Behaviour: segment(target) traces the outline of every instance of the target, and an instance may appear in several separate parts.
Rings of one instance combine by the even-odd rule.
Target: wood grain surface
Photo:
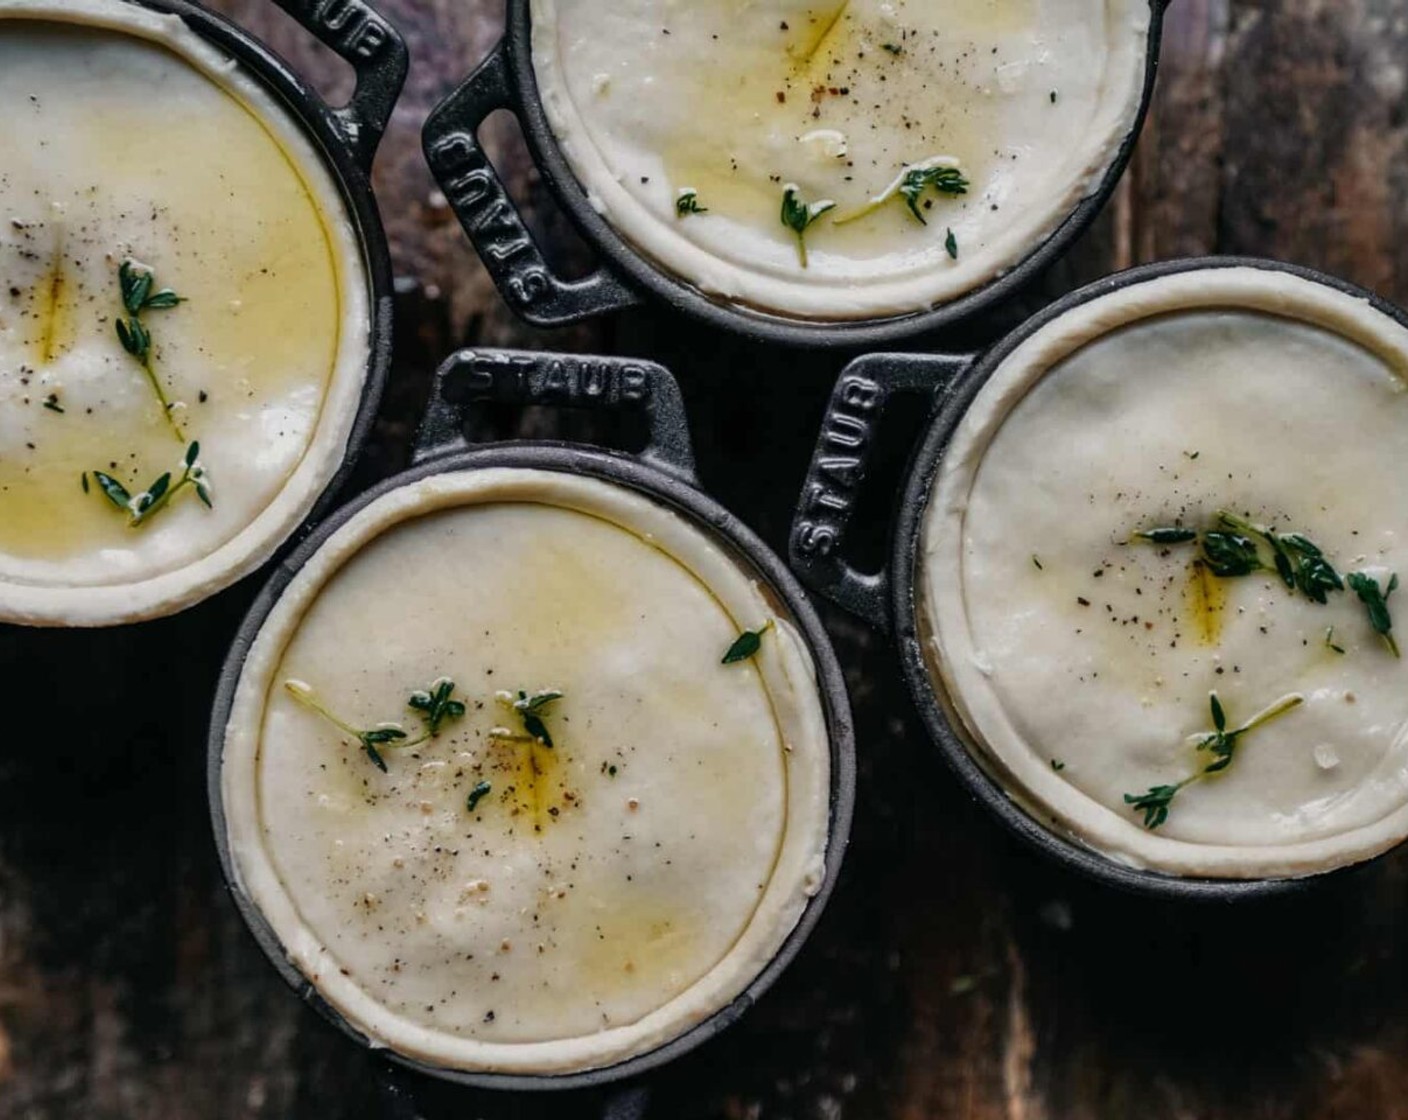
[[[818,931],[788,974],[737,1028],[651,1079],[650,1120],[1394,1120],[1408,1113],[1408,850],[1299,897],[1248,908],[1181,908],[1121,897],[1072,879],[1014,845],[960,793],[925,741],[885,641],[834,612],[828,614],[858,717],[861,774],[856,826],[842,882]],[[211,690],[230,635],[255,591],[255,579],[176,619],[106,634],[0,632],[7,706],[0,749],[0,1120],[217,1120],[264,1117],[334,1120],[382,1116],[376,1063],[324,1025],[271,972],[229,904],[217,868],[206,812],[204,742]],[[1271,255],[1334,271],[1399,301],[1408,300],[1408,131],[1405,127],[1408,0],[1173,0],[1153,114],[1117,196],[1093,230],[1025,297],[944,345],[973,347],[1069,287],[1135,262],[1203,252]],[[377,430],[352,490],[402,467],[434,362],[457,345],[475,343],[645,354],[666,362],[684,381],[705,485],[780,549],[823,402],[840,362],[734,342],[650,309],[550,335],[525,328],[501,304],[421,163],[418,131],[426,113],[495,41],[502,5],[471,0],[380,0],[410,41],[415,66],[378,164],[377,185],[400,279],[398,359]],[[557,261],[582,272],[592,260],[540,186],[508,119],[490,128],[505,174]],[[349,88],[345,70],[265,0],[221,0],[214,5],[271,42],[334,98]],[[578,1098],[433,1101],[434,1115],[590,1117],[596,1103]],[[883,507],[868,528],[872,555],[883,548]],[[552,422],[534,416],[521,431],[543,435]]]

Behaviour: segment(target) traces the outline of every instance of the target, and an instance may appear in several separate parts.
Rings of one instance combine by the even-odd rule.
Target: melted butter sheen
[[[319,208],[283,149],[248,108],[165,47],[118,31],[0,18],[0,150],[6,154],[0,169],[0,574],[15,581],[58,585],[111,583],[170,571],[209,553],[244,528],[272,499],[305,452],[338,351],[340,326],[337,267]],[[215,510],[207,511],[188,493],[138,531],[95,490],[81,490],[82,472],[102,469],[136,492],[179,464],[184,448],[168,428],[140,367],[115,338],[114,318],[122,313],[116,267],[128,255],[155,268],[157,283],[188,298],[180,307],[143,314],[154,341],[154,365],[189,439],[199,439],[215,495]],[[52,395],[62,413],[43,406]]]
[[[277,690],[266,713],[259,764],[260,816],[277,870],[305,922],[339,967],[382,1005],[417,1023],[477,1041],[522,1043],[577,1037],[635,1022],[694,984],[724,957],[748,925],[772,873],[786,825],[784,751],[767,693],[755,666],[718,664],[739,629],[707,589],[673,557],[610,522],[559,507],[505,502],[431,514],[389,530],[342,567],[311,605],[273,678],[309,681],[332,710],[359,727],[394,718],[416,726],[403,704],[410,690],[448,674],[470,709],[434,741],[410,750],[386,749],[386,775],[328,725]],[[492,728],[516,725],[493,694],[518,689],[563,691],[546,716],[554,748],[493,740]],[[465,798],[480,780],[493,787],[469,814]]]

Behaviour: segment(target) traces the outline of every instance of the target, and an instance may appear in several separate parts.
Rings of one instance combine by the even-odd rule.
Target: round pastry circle
[[[830,796],[829,743],[812,663],[803,639],[749,575],[699,528],[655,502],[616,484],[551,471],[498,467],[431,476],[385,493],[344,523],[296,574],[263,624],[242,667],[226,729],[221,780],[234,876],[300,972],[371,1043],[444,1069],[560,1074],[610,1065],[665,1044],[734,1000],[777,953],[823,881]],[[463,721],[412,758],[388,745],[386,776],[279,687],[293,673],[354,720],[400,715],[405,690],[449,674],[470,707]],[[549,717],[554,749],[490,743],[491,724],[511,719],[483,694],[497,688],[562,691]],[[758,655],[746,664],[721,666],[718,659],[738,633],[771,620]],[[492,788],[467,812],[465,794],[482,779]],[[463,626],[452,635],[432,631],[462,612]],[[532,751],[527,777],[515,757],[494,752]]]
[[[37,625],[104,626],[169,614],[199,601],[258,567],[306,516],[345,458],[370,359],[370,297],[358,237],[338,185],[301,125],[251,76],[173,16],[116,0],[0,0],[0,89],[15,108],[0,130],[8,156],[0,178],[0,388],[6,414],[0,423],[0,618]],[[144,312],[156,374],[173,400],[178,431],[169,428],[138,360],[124,352],[113,326],[123,309],[116,272],[126,257],[153,269],[156,287],[173,287],[187,302]],[[166,471],[179,480],[188,442],[198,441],[214,504],[207,510],[187,492],[136,530],[100,494],[94,470],[108,471],[135,495]]]
[[[852,0],[824,5],[792,0],[750,5],[677,5],[664,10],[651,0],[530,0],[532,60],[541,100],[560,148],[595,209],[640,252],[709,295],[794,318],[850,321],[911,313],[954,301],[1028,257],[1099,184],[1137,118],[1144,84],[1151,15],[1148,0],[995,0],[943,6],[920,0]],[[915,216],[896,196],[863,218],[838,224],[895,185],[903,168],[957,162],[972,185],[959,199],[927,193]],[[795,237],[779,218],[786,185],[797,185],[802,201],[838,203],[806,231],[808,263],[802,268]],[[695,196],[697,212],[681,214],[676,205],[687,191]]]
[[[1169,523],[1207,529],[1221,507],[1312,538],[1342,573],[1363,569],[1385,584],[1393,571],[1408,571],[1408,504],[1393,482],[1408,447],[1408,330],[1365,300],[1283,271],[1232,266],[1184,272],[1138,282],[1071,308],[1024,340],[998,366],[959,424],[939,468],[922,529],[920,616],[938,692],[972,753],[1032,815],[1126,864],[1182,876],[1253,878],[1307,875],[1371,857],[1408,836],[1408,713],[1402,663],[1387,650],[1352,591],[1331,594],[1325,606],[1288,591],[1274,572],[1204,582],[1191,564],[1197,547],[1137,544],[1133,533]],[[1304,704],[1241,740],[1233,767],[1179,791],[1162,826],[1148,830],[1124,796],[1179,781],[1210,759],[1194,747],[1213,728],[1209,693],[1216,691],[1233,728],[1283,697],[1302,695]]]

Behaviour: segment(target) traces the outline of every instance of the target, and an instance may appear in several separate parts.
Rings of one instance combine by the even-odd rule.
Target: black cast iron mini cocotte
[[[823,882],[779,951],[736,999],[661,1047],[610,1066],[572,1074],[530,1075],[456,1071],[436,1067],[383,1050],[387,1058],[412,1074],[465,1087],[493,1090],[591,1090],[638,1076],[693,1049],[739,1019],[794,958],[817,921],[836,880],[849,832],[855,785],[854,734],[844,681],[828,638],[806,594],[783,562],[735,516],[707,496],[699,487],[682,397],[670,373],[655,363],[617,358],[564,356],[497,350],[467,350],[450,357],[436,373],[430,405],[415,442],[413,466],[338,509],[277,566],[240,628],[221,673],[208,743],[208,788],[216,845],[232,898],[260,946],[283,978],[342,1032],[370,1049],[371,1043],[322,998],[306,977],[289,961],[273,929],[239,886],[228,839],[222,787],[222,763],[226,727],[244,662],[264,622],[294,576],[346,521],[379,497],[430,476],[493,468],[536,469],[591,477],[638,492],[696,524],[756,576],[774,604],[797,626],[813,659],[828,732],[831,774],[828,839]],[[649,431],[644,449],[634,455],[578,444],[534,440],[474,446],[464,432],[468,415],[479,402],[643,413]],[[600,1103],[614,1120],[639,1116],[643,1090],[637,1085]],[[386,1092],[402,1115],[415,1116],[413,1084],[395,1081]]]
[[[1014,350],[1043,327],[1080,306],[1121,289],[1169,275],[1201,270],[1240,267],[1285,273],[1355,296],[1408,328],[1408,313],[1356,286],[1309,269],[1264,259],[1223,257],[1178,260],[1134,268],[1093,283],[1048,306],[982,354],[878,354],[856,359],[842,372],[832,394],[794,518],[789,545],[790,562],[804,584],[893,636],[907,684],[927,731],[966,791],[1027,844],[1086,876],[1124,890],[1170,898],[1226,901],[1288,893],[1325,878],[1231,880],[1180,877],[1123,865],[1036,818],[1008,795],[998,780],[979,763],[947,715],[923,651],[917,590],[924,521],[935,479],[953,435],[986,382]],[[860,572],[844,558],[848,530],[882,414],[897,395],[919,399],[927,410],[927,429],[910,457],[898,505],[888,562],[880,572]],[[1338,875],[1371,862],[1340,869]]]
[[[1014,294],[1060,256],[1092,222],[1112,192],[1132,152],[1152,94],[1159,54],[1163,13],[1170,0],[1151,0],[1144,83],[1139,109],[1112,162],[1094,191],[1074,205],[1062,223],[1015,266],[949,303],[928,310],[868,320],[823,321],[789,317],[715,299],[637,251],[594,209],[568,164],[546,118],[531,60],[530,0],[508,0],[506,34],[469,78],[433,111],[424,128],[424,147],[431,169],[503,298],[515,312],[534,325],[552,327],[639,305],[643,293],[708,324],[761,342],[810,347],[875,347],[932,332],[975,316]],[[520,123],[532,157],[555,199],[605,263],[583,280],[564,280],[550,267],[477,137],[487,116],[503,108],[512,112]]]
[[[268,47],[237,26],[190,0],[125,0],[134,6],[179,17],[194,33],[231,58],[268,91],[302,129],[322,157],[354,222],[369,294],[370,326],[368,363],[359,406],[342,463],[319,497],[310,518],[325,510],[350,473],[373,424],[392,356],[393,278],[387,241],[370,181],[373,160],[407,76],[410,58],[401,35],[365,0],[272,0],[277,5],[352,67],[357,83],[346,105],[332,108]]]

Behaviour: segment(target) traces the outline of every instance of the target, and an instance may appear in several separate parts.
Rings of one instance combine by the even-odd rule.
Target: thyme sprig
[[[807,203],[802,201],[797,184],[787,184],[784,188],[780,213],[781,223],[795,234],[801,268],[808,268],[808,258],[805,237],[807,229],[821,217],[837,207],[834,201],[825,199]]]
[[[166,507],[175,496],[187,487],[193,488],[200,501],[208,508],[213,508],[209,478],[200,460],[200,443],[194,440],[187,448],[180,464],[181,476],[173,484],[171,471],[165,472],[145,489],[133,495],[119,480],[102,471],[94,469],[91,473],[101,492],[113,506],[127,514],[129,527],[138,527]],[[86,472],[83,478],[84,491],[88,490]]]
[[[1254,537],[1264,541],[1271,551],[1274,569],[1290,591],[1299,590],[1314,602],[1326,604],[1328,592],[1344,590],[1343,580],[1326,558],[1322,550],[1302,534],[1296,533],[1281,534],[1268,527],[1257,524],[1224,510],[1218,510],[1218,522],[1232,532],[1223,535],[1249,544]],[[1258,565],[1264,567],[1254,544],[1252,557]]]
[[[919,201],[927,190],[932,189],[943,195],[956,196],[966,194],[970,184],[958,168],[950,166],[913,167],[904,173],[898,193],[904,198],[911,213],[922,224],[927,225],[927,221],[919,210]]]
[[[495,695],[498,702],[517,716],[523,728],[523,733],[516,733],[505,728],[496,728],[490,731],[491,737],[502,741],[521,742],[535,742],[549,748],[554,747],[553,739],[543,719],[547,708],[563,696],[562,692],[551,689],[540,691],[531,695],[521,689],[516,692],[500,691]]]
[[[466,707],[462,701],[453,698],[456,683],[446,676],[436,680],[428,690],[417,690],[410,695],[407,703],[410,708],[421,713],[428,729],[428,735],[433,737],[438,734],[442,723],[458,720],[465,715]]]
[[[1274,571],[1291,593],[1298,592],[1317,604],[1327,604],[1329,593],[1353,589],[1368,610],[1370,623],[1396,658],[1400,652],[1391,632],[1392,622],[1386,602],[1397,586],[1397,575],[1393,575],[1386,589],[1381,589],[1376,579],[1360,571],[1341,576],[1319,546],[1301,533],[1283,533],[1223,509],[1216,512],[1217,528],[1202,532],[1179,525],[1137,531],[1134,538],[1165,546],[1199,542],[1203,561],[1214,576],[1237,579],[1260,571]]]
[[[961,170],[958,162],[954,157],[941,155],[919,163],[905,166],[891,183],[878,195],[856,210],[834,219],[835,224],[843,225],[870,215],[897,197],[903,198],[912,215],[922,224],[927,225],[927,220],[921,212],[919,204],[925,193],[931,189],[942,195],[957,196],[966,194],[971,184]]]
[[[481,800],[491,792],[492,786],[488,780],[480,780],[471,790],[466,799],[466,808],[468,812],[474,812]]]
[[[1236,533],[1211,531],[1204,535],[1202,546],[1205,561],[1214,575],[1224,578],[1242,577],[1264,568],[1256,543],[1251,539]]]
[[[161,407],[163,416],[178,440],[185,441],[185,436],[174,414],[175,405],[168,397],[153,368],[151,359],[152,337],[142,318],[144,311],[173,309],[185,300],[168,287],[155,291],[155,272],[129,257],[121,262],[118,273],[121,298],[127,317],[118,316],[115,325],[116,334],[125,351],[139,362]]]
[[[721,664],[728,665],[751,659],[760,651],[763,635],[773,626],[773,620],[769,619],[756,631],[744,631],[730,646],[721,659]]]
[[[702,207],[699,203],[697,192],[691,188],[684,188],[679,192],[675,202],[676,215],[681,218],[690,215],[696,215],[708,212],[708,208]]]
[[[389,771],[381,749],[389,746],[414,747],[439,735],[443,724],[461,719],[467,710],[463,702],[452,698],[455,688],[454,682],[448,678],[439,678],[427,690],[413,691],[407,701],[407,707],[421,714],[426,726],[415,739],[398,723],[387,721],[370,728],[357,728],[330,711],[318,698],[312,686],[300,680],[290,679],[284,682],[285,689],[294,699],[357,741],[368,758],[384,773]]]
[[[1367,609],[1371,626],[1384,640],[1385,644],[1395,657],[1401,656],[1398,645],[1392,634],[1392,621],[1387,605],[1388,599],[1399,586],[1399,579],[1396,573],[1391,575],[1386,586],[1382,588],[1377,580],[1366,573],[1354,572],[1346,577],[1347,582]]]
[[[1176,526],[1159,528],[1136,532],[1134,537],[1153,543],[1163,545],[1173,545],[1192,542],[1197,540],[1198,534],[1196,530]]]
[[[1143,814],[1143,827],[1152,831],[1166,822],[1172,801],[1183,789],[1210,776],[1224,772],[1232,763],[1243,736],[1303,704],[1304,696],[1296,692],[1281,698],[1235,729],[1228,730],[1225,712],[1216,692],[1210,693],[1210,707],[1214,730],[1197,738],[1196,751],[1210,753],[1212,759],[1188,777],[1176,783],[1152,786],[1143,793],[1124,795],[1124,801],[1134,812]]]
[[[407,732],[397,723],[383,723],[368,729],[356,728],[333,713],[319,701],[311,685],[299,680],[289,679],[284,682],[285,689],[295,700],[359,742],[362,749],[374,765],[384,773],[388,772],[388,768],[379,748],[395,743],[404,743],[408,738]]]
[[[1151,786],[1143,795],[1125,794],[1123,799],[1134,811],[1144,814],[1143,826],[1147,829],[1154,830],[1161,826],[1167,819],[1171,802],[1180,791],[1195,778],[1190,778],[1176,784]]]

